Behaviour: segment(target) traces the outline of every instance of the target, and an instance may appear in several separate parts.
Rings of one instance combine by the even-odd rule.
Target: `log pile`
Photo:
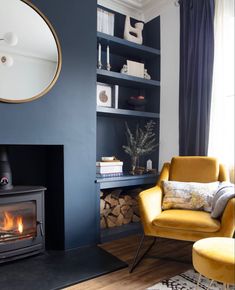
[[[138,203],[138,196],[133,196],[126,194],[119,194],[122,192],[117,190],[112,192],[105,195],[102,191],[101,193],[100,202],[100,224],[101,228],[110,228],[123,225],[128,224],[132,222],[138,222],[140,219]]]

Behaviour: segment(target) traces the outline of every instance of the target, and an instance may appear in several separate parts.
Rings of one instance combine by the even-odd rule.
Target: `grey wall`
[[[61,0],[55,1],[33,0],[32,2],[47,16],[55,28],[61,44],[63,60],[62,71],[56,84],[48,94],[39,99],[29,103],[21,104],[8,104],[0,103],[0,123],[2,127],[0,138],[0,144],[64,144],[64,220],[65,248],[72,248],[97,242],[97,201],[94,182],[95,178],[96,113],[95,115],[96,100],[96,0],[79,1],[75,0]]]
[[[159,163],[159,169],[162,168],[163,163],[170,161],[173,156],[179,155],[179,119],[178,115],[179,105],[179,46],[180,37],[179,20],[179,8],[175,6],[173,2],[167,5],[161,14],[161,87],[160,108],[161,106],[160,115],[160,140]]]

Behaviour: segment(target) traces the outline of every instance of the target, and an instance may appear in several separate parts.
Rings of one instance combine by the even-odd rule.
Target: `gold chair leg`
[[[200,289],[199,288],[198,289],[201,278],[201,274],[199,274],[198,281],[197,280],[196,290]]]
[[[214,280],[211,280],[209,285],[207,289],[208,290],[209,290]]]
[[[145,238],[147,237],[143,234],[136,253],[132,264],[130,268],[129,273],[133,273],[132,272],[135,268],[142,260],[147,253],[148,253],[155,243],[156,242],[156,238],[154,236],[154,239],[152,243],[150,245],[142,255],[138,260],[138,258],[141,248]]]

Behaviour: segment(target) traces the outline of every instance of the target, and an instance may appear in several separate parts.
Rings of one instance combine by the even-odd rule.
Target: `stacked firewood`
[[[123,225],[128,224],[132,222],[138,222],[140,219],[138,203],[138,196],[132,196],[128,194],[120,194],[122,190],[117,190],[107,194],[101,192],[100,203],[100,224],[101,228],[109,228]]]

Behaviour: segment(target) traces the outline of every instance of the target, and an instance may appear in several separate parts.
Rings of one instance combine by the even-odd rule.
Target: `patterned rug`
[[[166,290],[170,289],[175,290],[195,290],[196,288],[198,277],[199,274],[197,273],[193,270],[189,270],[189,271],[173,277],[169,279],[164,280],[157,284],[147,289],[150,290]],[[198,290],[203,290],[207,289],[210,283],[210,280],[204,277],[202,277],[199,286]],[[224,289],[222,284],[217,282],[213,282],[210,288],[210,290],[220,290]],[[229,290],[235,290],[235,286],[230,286]]]

